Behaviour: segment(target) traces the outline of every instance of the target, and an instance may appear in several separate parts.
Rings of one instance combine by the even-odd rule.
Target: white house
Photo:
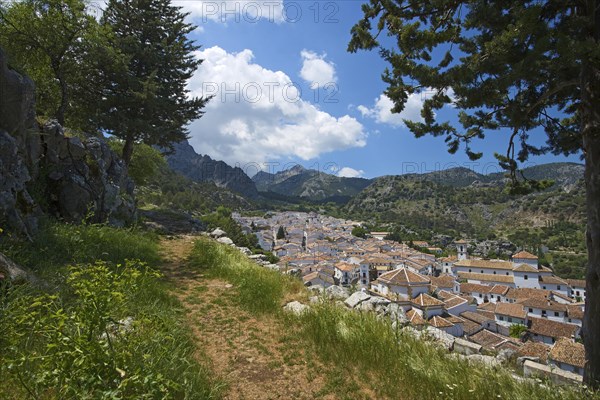
[[[510,332],[510,326],[517,324],[526,326],[527,322],[527,314],[522,305],[515,303],[497,303],[495,307],[495,320],[497,325],[498,333],[509,336]]]
[[[397,296],[407,299],[412,299],[418,296],[422,293],[427,293],[429,290],[430,281],[427,277],[409,270],[403,267],[385,273],[371,283],[371,290],[384,296],[392,297]]]
[[[570,287],[570,291],[569,296],[573,298],[579,302],[585,302],[586,298],[586,280],[571,279],[567,279],[567,283],[568,283]]]
[[[579,326],[572,324],[554,321],[544,318],[529,317],[528,320],[528,331],[532,340],[542,342],[547,344],[551,344],[555,343],[557,339],[562,337],[571,338],[578,338],[581,330]]]

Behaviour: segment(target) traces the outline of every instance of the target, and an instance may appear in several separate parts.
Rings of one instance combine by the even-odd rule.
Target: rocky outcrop
[[[0,253],[0,282],[7,280],[12,283],[21,283],[34,280],[34,276],[31,272],[15,263],[10,259],[4,255],[5,254]]]
[[[174,145],[173,152],[166,157],[169,165],[173,170],[197,182],[212,182],[219,187],[228,189],[241,194],[250,198],[255,198],[259,195],[254,183],[240,167],[232,167],[222,161],[214,160],[206,155],[198,155],[188,141],[184,141]]]
[[[122,226],[133,222],[136,216],[136,207],[133,193],[134,189],[133,181],[128,177],[126,168],[122,160],[114,153],[103,139],[96,137],[79,138],[65,136],[63,128],[55,122],[48,122],[41,130],[42,156],[40,160],[40,169],[44,173],[39,177],[46,182],[46,199],[48,199],[48,212],[69,222],[79,222],[88,217],[94,222],[106,222],[115,226]]]
[[[33,81],[8,68],[5,56],[0,49],[0,226],[19,234],[29,236],[36,230],[38,217],[44,212],[70,222],[80,222],[88,216],[91,222],[105,222],[120,226],[136,219],[136,211],[132,181],[128,178],[125,166],[118,156],[112,152],[104,140],[97,137],[70,137],[64,134],[63,127],[52,121],[39,128],[35,119],[35,94]]]

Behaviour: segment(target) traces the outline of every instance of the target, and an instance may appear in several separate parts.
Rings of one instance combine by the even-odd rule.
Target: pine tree
[[[114,46],[126,59],[120,67],[104,70],[100,79],[107,80],[97,116],[97,126],[124,141],[123,158],[128,165],[131,159],[134,143],[140,141],[150,145],[157,145],[164,148],[171,148],[172,144],[187,139],[186,124],[202,115],[202,110],[208,98],[189,98],[186,84],[202,61],[195,57],[194,53],[199,47],[186,37],[197,27],[183,21],[187,14],[181,12],[179,7],[172,6],[170,0],[110,0],[100,22],[111,27],[114,33]]]
[[[519,172],[518,165],[533,155],[548,153],[569,155],[581,152],[585,158],[585,178],[588,220],[586,237],[588,252],[585,316],[583,326],[583,337],[586,351],[585,382],[592,387],[600,386],[600,293],[600,0],[568,1],[482,1],[425,1],[371,0],[363,8],[364,18],[353,27],[348,50],[375,49],[391,67],[384,72],[383,79],[388,86],[384,93],[394,102],[392,112],[398,113],[402,111],[410,95],[426,89],[428,93],[421,112],[423,122],[405,121],[408,128],[418,137],[428,134],[444,137],[452,154],[463,145],[470,159],[475,160],[483,156],[472,147],[474,142],[493,132],[495,136],[506,135],[507,148],[496,156],[501,166],[507,170],[512,182],[510,188],[515,194],[546,187],[548,183],[529,180]],[[435,111],[451,104],[458,112],[458,123],[437,120]],[[533,134],[546,136],[546,144],[536,146],[530,141]]]
[[[276,235],[276,237],[279,241],[280,240],[285,238],[285,232],[283,226],[280,226]]]

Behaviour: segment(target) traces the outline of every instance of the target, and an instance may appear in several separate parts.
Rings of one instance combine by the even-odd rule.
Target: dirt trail
[[[305,349],[293,337],[295,333],[283,325],[282,321],[272,316],[257,317],[241,309],[235,302],[236,290],[227,282],[206,277],[200,272],[190,270],[186,265],[186,260],[192,250],[194,236],[180,236],[173,239],[163,239],[161,245],[165,262],[163,274],[175,284],[174,292],[188,312],[188,319],[196,339],[201,359],[208,361],[217,377],[225,383],[224,399],[334,399],[338,397],[331,391],[336,391],[325,378],[328,371]]]

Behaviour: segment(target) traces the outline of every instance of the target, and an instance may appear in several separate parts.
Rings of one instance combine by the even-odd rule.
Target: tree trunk
[[[56,113],[56,119],[60,125],[64,126],[65,122],[65,115],[68,103],[68,90],[67,85],[61,72],[59,78],[58,78],[61,90],[61,99],[59,107]]]
[[[593,59],[583,60],[581,78],[581,112],[583,149],[585,157],[585,177],[587,220],[586,241],[588,253],[588,263],[586,275],[586,299],[583,331],[586,359],[584,374],[584,381],[589,387],[600,388],[600,327],[600,66],[595,64]],[[596,7],[596,1],[588,1],[587,10],[591,22],[589,36],[596,44],[600,43],[600,11]]]
[[[129,167],[132,158],[134,147],[134,140],[132,136],[128,135],[124,142],[124,145],[122,153],[122,158],[126,166]]]

